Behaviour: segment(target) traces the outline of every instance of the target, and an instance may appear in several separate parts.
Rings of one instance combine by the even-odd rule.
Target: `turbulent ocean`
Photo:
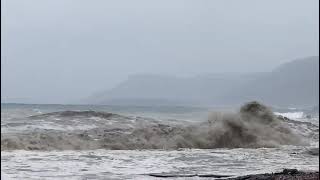
[[[319,171],[319,113],[308,109],[285,108],[279,109],[270,109],[262,105],[253,103],[235,109],[219,108],[175,107],[96,106],[80,105],[41,105],[1,104],[1,179],[148,179],[159,179],[159,176],[172,176],[168,179],[216,179],[220,176],[231,177],[250,174],[276,172],[288,168],[310,171]]]

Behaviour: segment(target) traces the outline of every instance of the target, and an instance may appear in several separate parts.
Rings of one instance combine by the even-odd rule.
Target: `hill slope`
[[[238,105],[245,101],[258,100],[271,105],[286,106],[313,106],[319,104],[319,56],[314,56],[295,60],[284,64],[273,70],[273,72],[244,74],[234,73],[216,74],[184,78],[154,75],[137,75],[129,77],[128,80],[110,90],[98,93],[89,98],[89,103],[100,104],[111,104],[142,105]]]
[[[309,58],[298,59],[288,63],[283,64],[265,76],[257,79],[252,82],[248,83],[246,87],[240,87],[238,97],[245,98],[241,100],[254,99],[260,100],[265,103],[270,104],[282,106],[310,106],[314,105],[319,104],[319,57],[307,57]]]

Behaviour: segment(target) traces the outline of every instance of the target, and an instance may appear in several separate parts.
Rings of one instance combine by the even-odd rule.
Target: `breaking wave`
[[[282,113],[276,112],[273,114],[289,118],[290,119],[299,119],[306,118],[306,115],[302,112],[292,112]]]
[[[312,130],[311,134],[303,134],[301,130],[295,127],[303,128],[306,126],[304,122],[297,123],[289,119],[277,116],[267,107],[257,102],[251,102],[242,106],[239,111],[234,113],[228,112],[212,112],[209,116],[207,122],[201,122],[190,124],[181,123],[177,124],[164,123],[160,121],[133,121],[128,117],[110,113],[91,111],[66,111],[43,114],[29,117],[31,119],[39,119],[56,117],[63,118],[98,117],[104,119],[105,125],[100,125],[96,128],[85,130],[64,131],[36,129],[31,132],[1,134],[1,150],[13,150],[17,149],[34,150],[78,150],[101,149],[167,149],[190,148],[210,149],[217,148],[244,148],[277,147],[283,145],[308,145],[307,138],[317,138],[319,130],[317,126],[310,124],[307,128]],[[131,122],[132,126],[119,127],[115,126],[110,127],[107,122],[115,117],[124,124]]]

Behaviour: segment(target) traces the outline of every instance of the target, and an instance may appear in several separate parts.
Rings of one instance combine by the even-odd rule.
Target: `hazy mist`
[[[279,1],[275,0],[257,1],[253,0],[213,1],[207,0],[197,1],[179,0],[173,1],[167,0],[157,1],[139,0],[135,1],[75,0],[3,0],[1,6],[2,17],[1,44],[1,92],[2,102],[47,103],[71,103],[88,96],[95,92],[113,87],[126,79],[131,74],[159,74],[181,76],[192,76],[202,74],[220,72],[262,72],[269,71],[283,63],[302,57],[318,55],[319,31],[319,0],[285,0]]]

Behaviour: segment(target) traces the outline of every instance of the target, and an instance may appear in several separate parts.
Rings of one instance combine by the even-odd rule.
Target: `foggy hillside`
[[[310,106],[314,105],[319,104],[319,56],[315,57],[310,57],[302,59],[295,60],[291,62],[283,64],[265,76],[257,79],[255,81],[248,83],[245,87],[240,88],[239,92],[238,97],[244,98],[244,100],[253,99],[257,99],[269,104],[277,105],[282,106]]]
[[[260,100],[270,105],[283,106],[313,106],[318,104],[319,94],[319,56],[299,59],[281,65],[277,68],[270,72],[245,74],[237,73],[225,73],[205,75],[185,78],[156,75],[138,75],[130,76],[127,80],[110,90],[100,92],[89,98],[86,103],[101,104],[134,105],[239,105],[245,101],[254,100]]]

